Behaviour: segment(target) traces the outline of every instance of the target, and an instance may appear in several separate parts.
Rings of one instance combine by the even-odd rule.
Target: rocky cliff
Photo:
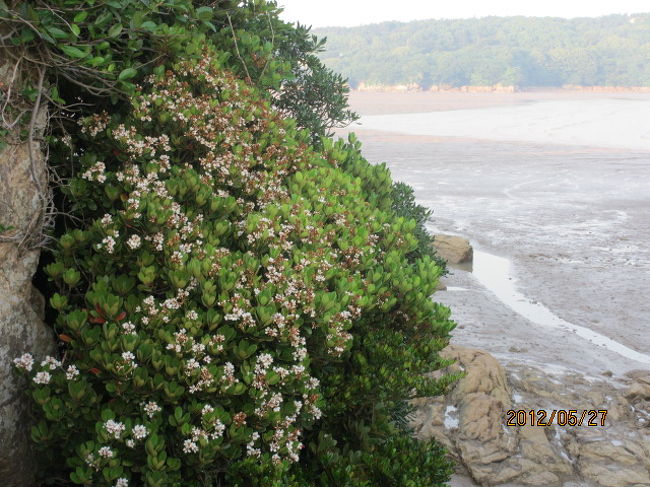
[[[6,146],[0,152],[0,389],[0,472],[1,484],[6,487],[28,487],[32,485],[34,466],[34,456],[30,454],[28,404],[22,392],[20,381],[13,372],[13,359],[28,350],[38,359],[53,351],[53,339],[50,331],[43,322],[44,299],[31,283],[37,266],[40,252],[37,246],[40,240],[47,197],[47,169],[41,146],[43,132],[46,122],[46,108],[41,108],[32,120],[32,141],[20,141],[16,129],[8,134]],[[6,100],[8,89],[16,89],[16,80],[14,66],[5,59],[0,59],[0,85]]]

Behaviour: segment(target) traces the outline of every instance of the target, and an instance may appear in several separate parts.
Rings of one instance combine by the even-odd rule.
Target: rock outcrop
[[[505,483],[535,487],[561,487],[568,482],[577,482],[584,487],[650,487],[650,371],[641,371],[628,377],[627,386],[616,389],[611,382],[601,379],[591,379],[575,373],[553,375],[524,364],[509,364],[506,370],[488,353],[450,345],[442,354],[457,361],[451,368],[452,372],[464,371],[465,375],[445,398],[421,398],[414,401],[417,408],[413,423],[417,436],[423,439],[434,437],[442,443],[457,462],[460,474],[469,476],[480,486],[497,486]],[[526,426],[507,426],[507,410],[578,410],[580,417],[582,410],[607,410],[604,425],[600,425],[602,413],[596,419],[597,426],[558,426],[556,420],[552,426],[531,426],[529,413]]]
[[[462,237],[447,235],[434,235],[433,246],[435,247],[437,254],[449,263],[453,265],[460,264],[467,264],[472,262],[473,256],[473,250],[468,240]]]
[[[34,455],[30,454],[29,432],[30,426],[27,414],[27,397],[23,395],[21,382],[13,372],[13,359],[27,351],[39,358],[53,351],[54,343],[51,333],[43,322],[44,299],[32,285],[32,279],[38,263],[40,251],[31,247],[30,236],[41,231],[43,203],[47,189],[46,165],[39,143],[45,123],[45,110],[41,110],[36,120],[30,158],[30,143],[9,140],[8,144],[0,153],[0,240],[0,472],[1,484],[6,487],[31,487],[34,473]],[[0,66],[0,80],[6,80],[8,71],[6,66]]]

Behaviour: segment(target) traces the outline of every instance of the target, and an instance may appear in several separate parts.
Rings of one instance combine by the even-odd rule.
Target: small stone
[[[473,259],[473,250],[469,242],[469,240],[461,237],[448,235],[434,235],[433,245],[436,249],[436,253],[450,264],[458,264],[471,263]]]

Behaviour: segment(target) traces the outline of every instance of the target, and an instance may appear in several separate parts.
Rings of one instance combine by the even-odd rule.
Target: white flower
[[[132,352],[128,351],[121,354],[122,358],[126,363],[126,365],[135,368],[138,366],[135,362],[135,356]]]
[[[141,239],[139,235],[134,234],[126,242],[130,249],[134,250],[140,247],[141,243]]]
[[[122,323],[122,325],[123,333],[129,335],[134,335],[135,333],[135,326],[132,322],[128,321],[124,323]]]
[[[106,446],[99,448],[98,454],[102,457],[105,458],[112,458],[114,455],[114,453],[110,447]]]
[[[196,359],[192,358],[185,363],[186,372],[185,370],[187,376],[191,375],[193,370],[200,368],[200,364]]]
[[[50,370],[54,370],[59,367],[61,366],[61,362],[53,357],[49,356],[45,356],[47,357],[41,362],[41,367],[45,367],[48,366]]]
[[[14,359],[14,363],[17,368],[22,369],[26,371],[31,371],[34,363],[34,360],[31,354],[26,353],[19,357]]]
[[[106,168],[104,162],[98,161],[86,171],[82,174],[82,178],[91,181],[96,181],[102,183],[106,181],[106,176],[104,173]]]
[[[87,455],[85,459],[85,462],[96,471],[100,470],[99,469],[96,463],[96,460],[94,454],[91,453]]]
[[[255,443],[259,438],[259,433],[255,432],[252,435],[251,440],[247,445],[247,455],[250,456],[257,457],[261,456],[261,451],[259,448],[255,448]]]
[[[36,384],[44,384],[42,385],[49,384],[49,383],[51,379],[51,375],[47,372],[43,371],[37,373],[33,380]]]
[[[163,302],[162,306],[171,310],[179,309],[180,308],[180,304],[176,298],[169,298]]]
[[[116,482],[115,487],[128,487],[128,480],[125,478],[118,478]]]
[[[113,236],[107,236],[102,240],[101,244],[98,244],[96,248],[100,249],[105,246],[107,252],[111,255],[114,251],[115,245],[116,245],[116,241]]]
[[[220,420],[216,420],[214,424],[214,430],[211,435],[211,437],[213,440],[218,438],[222,436],[225,430],[225,426]]]
[[[135,441],[132,439],[127,439],[125,443],[128,448],[134,448],[135,444]]]
[[[322,412],[318,407],[314,405],[310,405],[311,414],[313,415],[314,419],[318,420],[322,416]]]
[[[261,374],[265,373],[266,369],[273,363],[273,358],[270,354],[264,353],[259,355],[257,359],[257,363],[255,369],[256,373],[261,373]]]
[[[75,365],[69,365],[66,371],[66,379],[69,380],[74,380],[79,374],[80,373],[78,369]]]
[[[208,439],[208,435],[206,431],[197,427],[193,427],[191,431],[191,435],[192,435],[191,439],[194,443],[198,441],[202,438],[207,440]]]
[[[155,413],[161,411],[161,407],[155,402],[151,401],[144,406],[145,413],[151,418],[153,417]]]
[[[103,226],[107,226],[111,224],[113,222],[112,215],[108,214],[106,214],[101,218],[100,222],[101,222]]]
[[[133,437],[139,440],[144,438],[147,436],[148,432],[147,428],[143,425],[135,425],[132,429],[132,431]]]
[[[132,352],[128,351],[127,352],[123,352],[122,355],[123,360],[128,361],[132,361],[135,359],[135,355]]]
[[[125,425],[123,423],[112,420],[109,420],[104,423],[104,427],[108,433],[112,435],[116,439],[120,438],[125,429]]]
[[[183,445],[183,449],[184,453],[197,453],[199,449],[197,444],[190,439],[186,439]]]

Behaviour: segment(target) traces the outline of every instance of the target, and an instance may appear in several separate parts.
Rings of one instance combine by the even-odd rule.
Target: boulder
[[[468,264],[472,262],[473,256],[473,250],[470,244],[469,240],[461,237],[448,235],[434,235],[433,244],[438,255],[452,265],[463,264]]]
[[[505,368],[487,352],[449,345],[440,355],[456,360],[445,372],[464,372],[465,376],[456,383],[445,397],[414,399],[416,410],[412,423],[416,436],[422,439],[437,438],[457,463],[457,474],[471,477],[481,487],[498,486],[506,483],[534,487],[561,487],[565,485],[580,485],[584,487],[633,487],[650,485],[649,469],[650,465],[650,432],[640,427],[646,412],[640,406],[645,403],[645,378],[635,377],[628,389],[615,389],[610,382],[588,378],[576,373],[553,376],[537,368],[521,363],[511,363]],[[555,424],[548,426],[506,426],[507,410],[582,409],[608,409],[608,414],[604,426],[562,426]],[[626,397],[636,400],[634,408]]]
[[[13,359],[26,352],[32,353],[38,360],[54,351],[54,342],[51,331],[43,322],[44,300],[32,285],[32,279],[37,267],[40,251],[34,247],[33,235],[38,240],[42,225],[44,200],[47,196],[47,172],[45,160],[41,152],[39,142],[45,122],[45,110],[41,110],[37,119],[35,137],[31,145],[32,157],[28,143],[10,139],[8,144],[0,153],[0,223],[3,227],[0,233],[0,476],[4,487],[27,487],[33,485],[33,477],[35,470],[35,456],[31,452],[29,433],[30,427],[28,413],[29,398],[23,394],[23,383],[13,372]],[[7,66],[3,66],[0,58],[0,81],[6,80]]]

